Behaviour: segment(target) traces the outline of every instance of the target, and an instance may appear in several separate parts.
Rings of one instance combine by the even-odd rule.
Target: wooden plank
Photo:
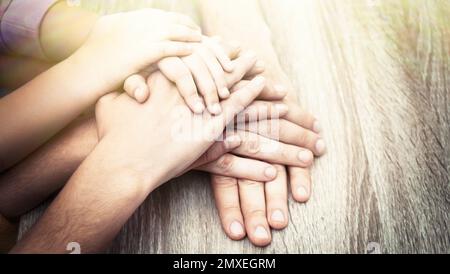
[[[273,40],[284,68],[298,91],[301,104],[321,119],[328,148],[328,154],[316,162],[313,171],[314,193],[310,203],[303,205],[290,201],[290,223],[288,228],[274,233],[272,244],[266,248],[256,248],[247,241],[234,242],[226,238],[221,229],[206,175],[195,173],[180,178],[154,192],[130,220],[111,247],[111,252],[135,253],[291,253],[364,252],[371,241],[379,243],[383,252],[394,253],[450,253],[450,26],[450,2],[443,0],[370,0],[263,0],[261,5],[273,34]],[[174,8],[195,16],[195,8],[186,1],[155,1],[159,8]],[[100,4],[87,0],[92,7],[110,12],[117,9],[130,8],[124,1],[106,1]],[[43,210],[44,206],[21,219],[21,232],[26,231]],[[138,6],[147,1],[125,1]]]

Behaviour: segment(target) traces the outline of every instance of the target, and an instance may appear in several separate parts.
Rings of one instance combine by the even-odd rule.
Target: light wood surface
[[[314,189],[312,200],[304,205],[290,201],[290,223],[287,229],[274,233],[272,244],[266,248],[256,248],[247,240],[236,242],[229,240],[222,231],[206,174],[193,173],[180,178],[154,192],[130,220],[111,247],[111,252],[133,253],[336,253],[364,252],[370,242],[378,242],[383,253],[450,253],[450,2],[446,0],[354,0],[269,0],[260,2],[273,35],[273,40],[284,68],[298,91],[301,104],[321,120],[329,154],[316,161],[313,171]],[[144,6],[143,1],[85,1],[89,7],[110,12],[124,8]],[[187,1],[157,1],[156,7],[174,9],[195,16],[195,6]],[[44,206],[22,218],[20,232],[26,231],[41,213]]]

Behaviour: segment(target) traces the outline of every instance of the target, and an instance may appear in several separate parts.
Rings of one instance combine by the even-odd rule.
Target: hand
[[[210,113],[217,115],[221,113],[219,99],[225,99],[229,97],[230,93],[227,87],[225,76],[225,71],[231,72],[234,67],[232,62],[218,42],[214,38],[203,37],[202,43],[195,44],[193,54],[182,58],[176,57],[165,58],[157,63],[157,67],[154,66],[141,73],[131,76],[125,81],[124,90],[132,97],[136,98],[137,101],[143,103],[148,99],[150,93],[145,80],[154,70],[158,69],[170,80],[176,84],[186,103],[194,113],[202,113],[205,109],[205,103]],[[198,95],[200,94],[204,100]]]
[[[109,165],[115,168],[128,170],[134,172],[143,184],[147,193],[164,182],[183,172],[201,156],[213,143],[215,139],[221,135],[226,125],[239,113],[249,105],[261,92],[265,84],[264,78],[257,77],[251,81],[243,88],[235,92],[226,100],[221,103],[223,110],[222,114],[216,116],[202,115],[192,115],[185,105],[182,98],[171,83],[161,73],[155,73],[149,79],[148,84],[151,88],[152,94],[152,99],[143,104],[137,103],[127,95],[115,93],[104,96],[97,105],[96,110],[97,123],[100,140],[100,144],[106,143],[115,148]],[[191,134],[205,133],[198,138]],[[187,127],[179,129],[179,125]]]
[[[302,135],[306,142],[309,143],[309,146],[316,156],[323,156],[326,152],[326,145],[324,140],[320,136],[322,129],[318,120],[312,115],[306,111],[299,105],[297,96],[288,78],[278,66],[274,66],[274,69],[270,71],[266,71],[263,75],[272,79],[267,81],[267,85],[272,89],[276,86],[280,87],[288,91],[288,95],[283,100],[284,103],[289,106],[289,113],[283,118],[286,120],[303,128],[304,130]],[[295,188],[291,189],[295,200],[299,202],[307,202],[311,196],[312,189],[310,169],[294,167],[287,167],[289,180],[291,184],[295,184]]]
[[[313,156],[312,152],[299,146],[302,142],[292,139],[292,134],[296,134],[301,127],[285,123],[280,121],[277,131],[281,132],[278,142],[264,136],[272,136],[266,133],[267,124],[274,125],[278,123],[260,121],[258,127],[252,126],[247,127],[249,131],[239,131],[230,138],[230,143],[221,147],[218,142],[216,149],[210,149],[207,163],[197,169],[212,173],[212,184],[220,217],[224,230],[231,239],[237,240],[241,239],[247,234],[251,242],[259,246],[265,246],[271,242],[270,229],[282,229],[288,225],[287,188],[287,175],[285,165],[306,168],[312,166]],[[298,135],[301,139],[305,139],[306,132]],[[292,185],[294,196],[296,184],[294,181]],[[260,134],[251,132],[252,129]]]
[[[97,252],[106,247],[119,231],[122,226],[152,190],[167,181],[186,168],[202,155],[223,132],[227,124],[259,95],[265,84],[264,77],[256,77],[244,88],[234,93],[226,100],[221,103],[224,111],[221,115],[211,116],[192,115],[173,85],[161,73],[155,73],[149,80],[153,95],[152,99],[144,104],[140,104],[126,94],[112,93],[101,98],[96,107],[96,116],[100,142],[80,166],[71,178],[68,183],[37,223],[21,240],[12,251],[29,253],[38,251],[52,253],[63,252],[68,238],[73,239],[83,247],[84,252]],[[192,133],[199,132],[199,128],[205,130],[205,138],[193,138]],[[186,131],[177,129],[176,124],[187,125]],[[52,242],[45,241],[45,235],[52,235]],[[65,226],[60,226],[63,219]]]
[[[224,232],[232,239],[237,240],[241,239],[247,234],[252,243],[259,246],[268,245],[271,241],[270,229],[284,229],[288,223],[288,189],[287,180],[288,176],[285,165],[289,165],[291,169],[306,169],[311,166],[313,159],[312,151],[301,148],[309,145],[303,143],[306,133],[298,135],[300,140],[291,138],[302,129],[295,125],[282,122],[280,126],[280,138],[277,145],[273,144],[275,140],[266,139],[267,137],[248,132],[239,136],[248,136],[239,147],[233,150],[232,154],[227,154],[202,168],[212,171],[212,186]],[[291,187],[294,198],[299,201],[305,198],[297,190],[305,180],[291,181]],[[269,165],[276,169],[276,177],[265,176]],[[277,147],[278,149],[266,154],[264,147]],[[292,173],[293,178],[298,179],[301,174]],[[265,132],[263,125],[258,131]]]
[[[325,144],[318,133],[319,129],[318,124],[315,118],[300,108],[294,101],[287,99],[283,102],[289,106],[289,111],[280,122],[278,132],[280,132],[279,139],[282,143],[280,153],[263,154],[257,149],[270,135],[252,137],[248,145],[242,144],[234,152],[247,157],[243,158],[229,154],[216,163],[208,164],[209,169],[215,167],[212,172],[220,175],[212,175],[212,185],[223,228],[227,235],[232,239],[237,240],[241,239],[247,234],[251,242],[259,246],[268,245],[271,241],[270,228],[277,229],[285,228],[288,224],[287,187],[288,177],[291,184],[291,188],[294,199],[300,202],[305,202],[310,198],[311,189],[308,165],[295,165],[292,161],[295,149],[282,149],[288,144],[305,147],[319,157],[325,153]],[[274,165],[278,172],[276,178],[265,184],[268,180],[263,178],[262,167],[268,163],[276,163],[284,165]],[[258,127],[251,126],[247,128],[259,128],[258,133],[267,132],[264,122],[258,122]],[[265,89],[270,90],[274,88],[269,82]],[[266,162],[252,160],[248,158],[256,158]]]
[[[193,53],[193,45],[189,42],[200,42],[202,38],[199,28],[189,18],[185,16],[152,9],[135,11],[104,16],[97,20],[87,40],[79,50],[70,58],[74,64],[88,61],[90,65],[86,67],[99,83],[96,92],[101,96],[119,87],[127,77],[144,69],[166,57],[175,56],[185,56]]]
[[[240,50],[238,46],[225,44],[218,38],[203,37],[202,43],[194,45],[194,53],[188,56],[180,58],[176,57],[165,58],[158,63],[157,67],[153,66],[138,74],[130,76],[124,83],[124,89],[128,94],[139,102],[143,103],[149,98],[150,92],[145,79],[154,71],[158,69],[169,79],[176,84],[179,91],[186,103],[194,113],[201,114],[205,109],[205,103],[208,110],[211,114],[218,115],[221,111],[219,100],[228,98],[231,94],[227,87],[233,85],[227,78],[227,74],[232,73],[237,64],[231,61],[230,57],[237,56]],[[244,59],[252,62],[244,73],[251,72],[256,62],[255,56],[248,52]]]

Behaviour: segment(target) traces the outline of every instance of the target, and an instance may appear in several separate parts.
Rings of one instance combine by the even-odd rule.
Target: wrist
[[[65,0],[60,2],[52,6],[43,19],[40,30],[40,40],[43,50],[47,57],[53,61],[60,61],[68,57],[80,47],[86,40],[92,28],[99,17],[97,14],[76,7],[72,7],[67,4]]]
[[[89,106],[94,104],[98,100],[107,93],[112,92],[117,88],[107,81],[111,78],[107,73],[107,63],[106,63],[99,59],[95,58],[91,51],[87,50],[82,46],[82,47],[69,57],[62,62],[61,63],[64,67],[67,77],[77,89],[82,100],[84,99],[89,102]]]
[[[98,159],[100,163],[100,168],[104,168],[105,172],[116,178],[120,178],[120,181],[126,182],[127,185],[125,189],[129,196],[135,197],[137,199],[145,199],[150,193],[164,182],[171,178],[165,178],[169,172],[160,163],[145,161],[146,162],[141,161],[142,157],[137,156],[132,147],[128,147],[123,141],[123,136],[116,137],[111,135],[108,135],[102,138],[94,150],[91,154],[94,159]]]

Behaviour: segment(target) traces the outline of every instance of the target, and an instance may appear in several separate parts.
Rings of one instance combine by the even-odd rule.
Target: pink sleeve
[[[16,0],[4,1],[2,0],[0,12],[1,19],[0,24],[0,33],[1,39],[0,44],[0,49],[2,52],[6,52],[45,59],[45,56],[42,50],[39,38],[39,32],[41,23],[48,9],[58,1],[56,0]]]
[[[0,23],[1,25],[1,20],[3,16],[6,11],[7,7],[9,6],[10,2],[9,0],[0,0]],[[0,53],[4,53],[8,52],[7,48],[4,42],[0,31]]]

